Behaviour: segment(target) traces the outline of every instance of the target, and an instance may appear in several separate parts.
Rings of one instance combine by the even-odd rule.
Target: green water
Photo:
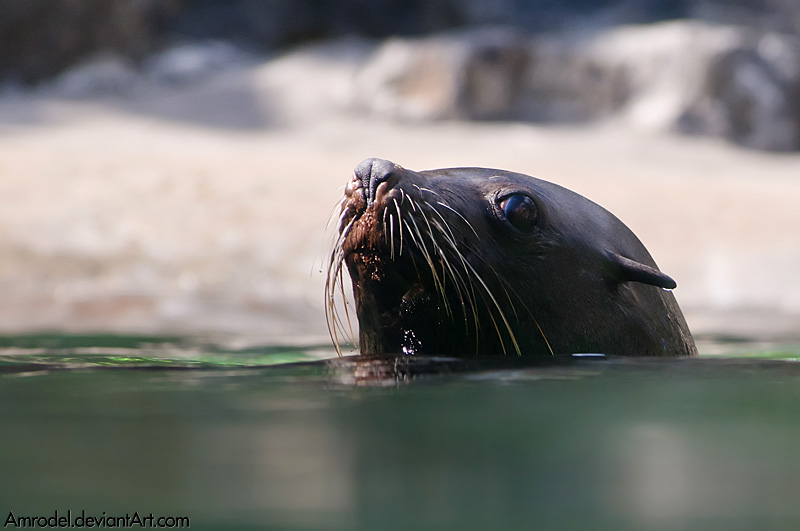
[[[0,518],[5,523],[11,511],[15,516],[92,515],[188,516],[196,529],[800,529],[800,349],[790,345],[734,359],[644,360],[577,359],[555,364],[423,375],[409,383],[354,384],[352,367],[333,369],[314,360],[333,354],[333,349],[272,347],[228,348],[177,338],[134,338],[53,335],[0,338]]]

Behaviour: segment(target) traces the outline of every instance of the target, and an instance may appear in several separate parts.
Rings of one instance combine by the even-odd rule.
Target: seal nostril
[[[354,171],[357,178],[361,181],[366,194],[369,206],[373,206],[378,186],[392,177],[396,168],[395,164],[386,160],[375,158],[371,158],[363,161],[357,165]]]

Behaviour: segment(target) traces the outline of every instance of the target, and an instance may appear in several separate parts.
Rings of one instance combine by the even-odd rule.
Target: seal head
[[[340,205],[338,235],[330,261],[326,291],[329,326],[336,344],[343,321],[335,310],[334,298],[342,287],[345,268],[351,278],[358,322],[360,354],[377,355],[420,354],[454,356],[513,354],[541,356],[590,352],[613,355],[696,356],[695,344],[671,290],[677,284],[659,269],[641,242],[620,220],[598,205],[566,188],[522,174],[488,168],[454,168],[415,172],[383,159],[367,159],[356,167]]]

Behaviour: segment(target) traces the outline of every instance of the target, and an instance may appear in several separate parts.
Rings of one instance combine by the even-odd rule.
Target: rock
[[[421,39],[392,39],[381,45],[356,76],[354,90],[354,105],[371,113],[403,120],[473,119],[497,119],[514,117],[528,60],[527,40],[509,29],[481,29]]]
[[[525,88],[526,113],[528,119],[558,121],[619,119],[639,128],[718,136],[758,149],[787,150],[800,148],[800,115],[797,102],[800,95],[800,42],[794,37],[772,33],[760,34],[740,27],[720,26],[691,21],[681,21],[650,25],[619,27],[598,33],[543,37],[533,40],[532,63]]]
[[[377,45],[374,41],[355,37],[351,37],[300,46],[280,56],[255,67],[250,77],[250,86],[264,107],[269,109],[274,124],[293,125],[313,123],[352,112],[351,103],[354,91],[354,80],[357,73],[375,50]]]
[[[139,81],[139,74],[133,65],[123,57],[115,54],[106,53],[91,58],[71,68],[57,77],[51,82],[41,88],[46,92],[54,92],[58,96],[73,99],[85,99],[115,95],[126,95],[131,93]]]
[[[630,0],[536,0],[338,0],[334,3],[315,0],[78,0],[3,0],[0,5],[0,80],[9,79],[28,84],[39,82],[99,53],[113,52],[135,61],[171,42],[221,40],[265,50],[272,50],[309,41],[354,35],[373,38],[420,35],[474,26],[503,25],[528,33],[569,32],[579,28],[603,29],[622,24],[635,24],[690,18],[712,22],[745,26],[759,30],[800,34],[800,4],[794,0]]]
[[[613,119],[643,130],[659,130],[724,137],[742,145],[765,150],[790,150],[800,148],[800,43],[796,37],[774,33],[762,34],[742,27],[713,25],[694,21],[679,21],[647,25],[627,26],[526,38],[509,28],[473,30],[420,39],[392,39],[377,49],[356,77],[353,90],[355,106],[370,113],[403,120],[480,119],[508,119],[558,123]]]
[[[255,62],[252,56],[230,43],[218,41],[185,43],[171,47],[152,55],[138,65],[121,55],[107,52],[95,55],[81,62],[40,86],[39,92],[71,99],[85,99],[112,96],[129,96],[166,86],[175,87],[199,82],[228,70],[234,70]]]
[[[129,60],[135,60],[154,50],[161,43],[163,22],[172,13],[177,11],[179,0],[4,0],[0,5],[0,68],[0,78],[11,78],[27,84],[35,83],[60,73],[71,66],[101,54],[114,54]]]
[[[684,132],[719,135],[746,146],[760,149],[786,151],[800,148],[800,76],[796,67],[800,62],[800,47],[790,39],[772,33],[719,54],[712,59],[707,70],[701,95],[686,110],[677,123],[677,129]]]
[[[186,43],[174,46],[153,55],[146,59],[143,66],[146,75],[158,83],[171,84],[181,84],[195,82],[225,69],[242,65],[251,60],[250,55],[228,42],[220,41],[203,41]]]

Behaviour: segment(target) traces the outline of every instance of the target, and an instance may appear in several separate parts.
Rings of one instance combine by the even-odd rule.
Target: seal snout
[[[374,203],[378,194],[378,188],[381,184],[386,183],[395,175],[399,167],[390,161],[377,158],[369,158],[357,165],[354,171],[356,178],[361,182],[367,198],[368,206],[372,206]]]

